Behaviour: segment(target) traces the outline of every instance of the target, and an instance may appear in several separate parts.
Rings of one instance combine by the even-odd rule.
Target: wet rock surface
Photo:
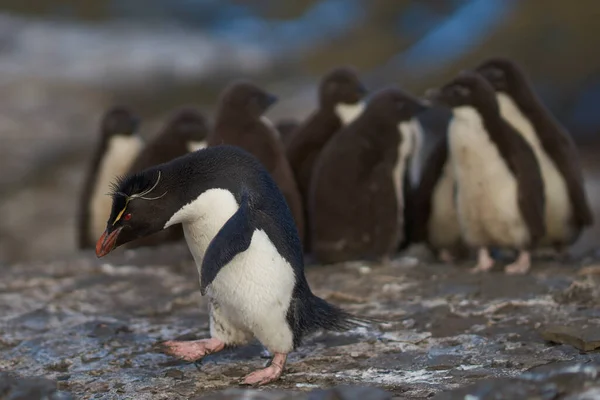
[[[206,299],[199,294],[196,270],[184,244],[160,248],[121,251],[99,261],[90,251],[62,261],[13,265],[0,270],[0,370],[13,374],[0,380],[0,394],[8,378],[16,386],[25,379],[42,379],[39,384],[56,395],[77,398],[191,399],[238,399],[252,391],[255,399],[373,399],[464,398],[468,394],[480,399],[494,398],[585,399],[600,390],[597,380],[600,358],[597,351],[583,351],[571,345],[548,340],[543,333],[557,326],[569,327],[574,335],[584,336],[600,323],[600,314],[595,291],[587,291],[581,302],[572,295],[574,287],[594,285],[595,274],[580,274],[582,266],[536,262],[529,276],[505,276],[500,269],[484,276],[466,273],[471,264],[456,266],[394,262],[387,267],[360,263],[307,267],[307,277],[315,293],[351,312],[388,321],[368,330],[363,327],[347,333],[318,333],[308,337],[297,351],[291,354],[283,379],[260,390],[238,386],[244,375],[267,364],[267,356],[258,343],[210,355],[196,365],[161,354],[157,344],[164,340],[208,337],[209,331]]]

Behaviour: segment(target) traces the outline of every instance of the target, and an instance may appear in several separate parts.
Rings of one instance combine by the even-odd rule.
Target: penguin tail
[[[371,318],[355,316],[337,307],[318,297],[313,295],[311,302],[312,313],[314,320],[314,324],[319,328],[327,330],[340,332],[350,330],[359,327],[367,328],[372,327],[377,323],[386,322]]]

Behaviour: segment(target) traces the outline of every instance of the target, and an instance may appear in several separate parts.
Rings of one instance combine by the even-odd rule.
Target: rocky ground
[[[260,389],[241,388],[238,381],[247,373],[266,364],[266,356],[258,343],[212,355],[196,366],[159,353],[156,344],[162,340],[178,338],[199,338],[208,336],[206,300],[200,296],[195,268],[185,246],[176,245],[152,250],[119,251],[100,261],[92,253],[82,253],[66,260],[47,263],[16,264],[0,270],[0,371],[0,398],[43,398],[30,392],[34,389],[54,399],[82,398],[91,399],[233,399],[250,398],[273,399],[295,398],[346,399],[489,399],[591,399],[600,394],[600,357],[594,349],[600,346],[600,317],[598,285],[600,270],[591,260],[563,265],[538,260],[529,276],[506,276],[499,269],[487,275],[468,275],[468,265],[451,266],[417,262],[408,258],[398,259],[388,266],[357,264],[307,267],[307,275],[314,292],[356,314],[387,320],[370,329],[361,328],[343,334],[321,333],[309,337],[291,357],[281,381]],[[249,398],[248,390],[261,390]]]

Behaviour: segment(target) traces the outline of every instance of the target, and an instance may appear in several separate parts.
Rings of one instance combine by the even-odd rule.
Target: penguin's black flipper
[[[205,295],[206,289],[213,281],[222,267],[226,265],[238,254],[243,252],[249,248],[254,230],[250,223],[250,217],[248,199],[248,194],[244,191],[239,209],[234,214],[223,226],[212,240],[207,249],[202,263],[201,272],[201,294]]]

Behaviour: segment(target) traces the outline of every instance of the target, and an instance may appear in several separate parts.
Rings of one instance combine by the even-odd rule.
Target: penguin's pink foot
[[[521,251],[516,261],[513,263],[505,267],[505,273],[509,275],[520,275],[525,274],[530,270],[531,264],[530,253],[527,251]]]
[[[487,248],[480,248],[478,254],[478,264],[469,271],[472,273],[487,272],[493,267],[494,261],[492,257],[491,257]]]
[[[271,365],[263,369],[258,370],[251,373],[244,378],[242,384],[249,385],[253,385],[258,386],[267,384],[277,380],[281,375],[283,371],[287,357],[287,354],[280,353],[276,353],[271,363]]]
[[[211,339],[206,339],[191,341],[167,341],[162,343],[163,351],[164,353],[181,359],[186,361],[193,362],[198,360],[209,354],[221,351],[224,347],[225,343],[215,338],[209,338]]]
[[[442,249],[439,254],[439,259],[444,263],[445,263],[449,264],[454,262],[454,258],[452,254],[449,250],[445,249]]]

